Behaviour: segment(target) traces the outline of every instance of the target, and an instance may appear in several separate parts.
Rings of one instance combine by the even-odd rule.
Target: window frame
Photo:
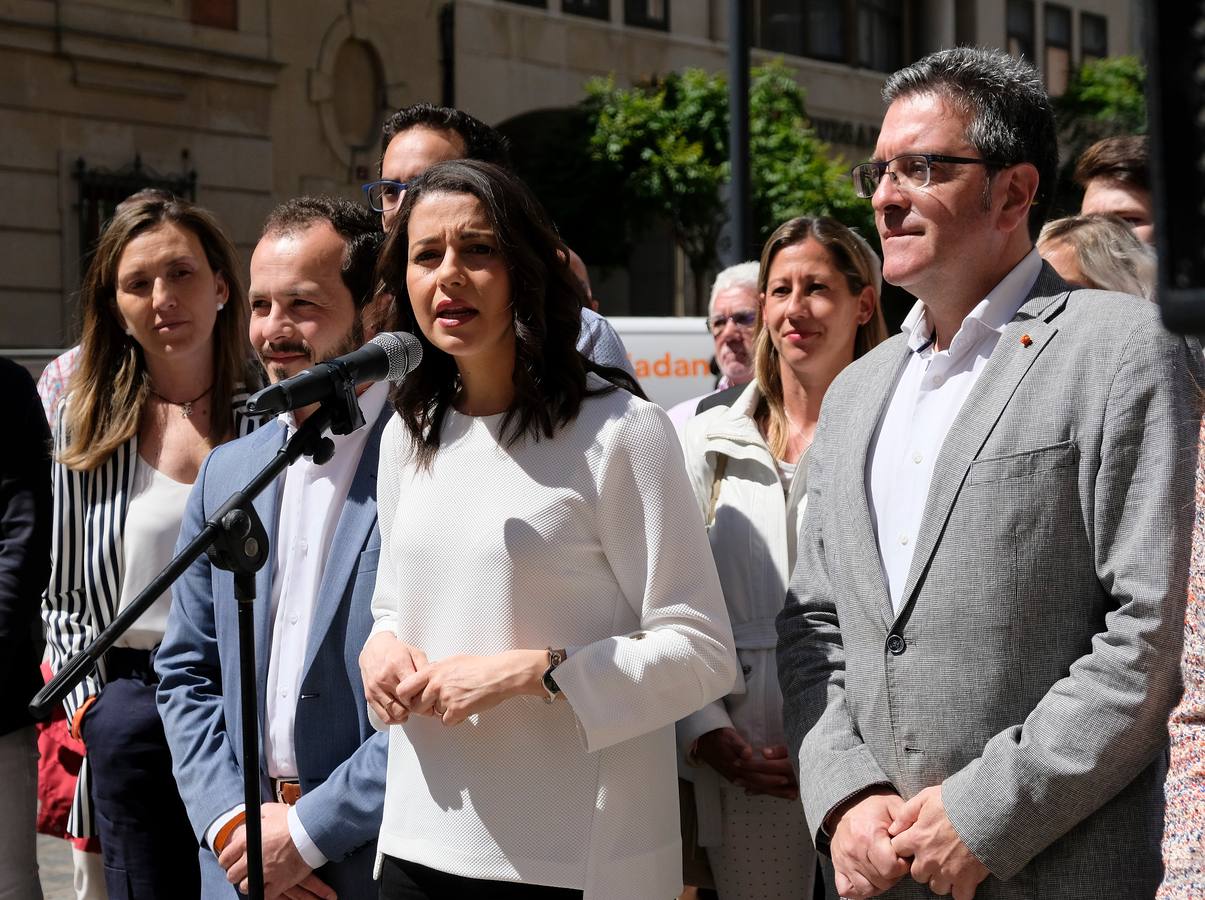
[[[909,47],[908,35],[909,5],[907,0],[899,0],[897,9],[884,8],[892,0],[856,0],[853,9],[854,15],[852,20],[853,36],[853,46],[848,48],[857,68],[890,74],[905,65]],[[898,41],[895,51],[896,59],[883,68],[862,57],[862,28],[864,15],[872,22],[885,17],[894,20],[894,26],[884,32],[889,35],[894,33]]]
[[[1052,96],[1061,96],[1070,78],[1073,65],[1073,36],[1072,32],[1074,21],[1071,8],[1058,3],[1043,3],[1043,43],[1042,70],[1047,90]],[[1067,69],[1063,76],[1063,90],[1055,92],[1052,88],[1051,77],[1050,54],[1051,50],[1062,50],[1066,52]],[[1065,15],[1067,30],[1066,43],[1052,41],[1050,24],[1052,15]]]
[[[1036,26],[1037,18],[1037,5],[1034,0],[1007,0],[1005,12],[1005,47],[1010,54],[1027,60],[1032,63],[1037,62],[1036,58],[1037,32]],[[1028,35],[1013,30],[1011,26],[1011,9],[1024,7],[1028,14]],[[1020,45],[1023,41],[1026,46],[1019,47],[1021,52],[1014,54],[1012,44],[1015,38]],[[1028,53],[1025,52],[1027,46]]]
[[[563,13],[570,15],[602,21],[610,21],[610,0],[594,0],[602,9],[593,9],[582,4],[589,4],[592,0],[561,0]]]
[[[1103,59],[1108,56],[1109,32],[1109,21],[1106,15],[1080,10],[1080,59],[1081,63],[1093,60]],[[1086,48],[1084,40],[1089,31],[1088,25],[1091,20],[1099,21],[1103,43],[1099,53],[1091,52]]]
[[[237,31],[239,26],[239,0],[189,0],[189,20],[194,25],[233,31]]]
[[[769,0],[760,0],[754,5],[755,17],[752,38],[754,47],[771,52],[837,64],[872,72],[890,72],[913,61],[913,49],[916,45],[915,27],[917,18],[914,0],[898,0],[898,9],[884,8],[885,0],[799,0],[786,6],[798,14],[798,22],[795,28],[782,32],[790,35],[784,40],[770,40],[767,35],[780,33],[769,28]],[[884,16],[893,19],[895,24],[884,32],[898,39],[898,49],[895,53],[900,65],[881,69],[870,60],[863,60],[861,30],[864,21],[875,22]],[[811,11],[836,14],[837,22],[837,39],[841,45],[837,52],[831,53],[817,50],[807,34],[808,15]]]
[[[647,12],[648,0],[624,0],[624,25],[668,32],[670,28],[671,0],[661,0],[664,6],[664,15],[659,19],[649,16]]]

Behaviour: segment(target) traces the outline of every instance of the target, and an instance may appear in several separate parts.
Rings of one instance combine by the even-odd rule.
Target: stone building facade
[[[419,100],[455,104],[497,126],[537,111],[567,108],[581,99],[587,78],[612,73],[623,84],[692,65],[718,71],[726,67],[726,0],[73,0],[0,0],[0,352],[36,361],[75,340],[75,296],[88,243],[124,190],[140,184],[167,182],[214,211],[247,256],[266,212],[282,199],[302,193],[330,193],[359,198],[359,185],[375,176],[379,124],[386,111]],[[963,42],[1012,47],[1046,65],[1055,88],[1062,69],[1090,56],[1135,52],[1136,0],[751,0],[755,59],[782,56],[808,92],[809,109],[821,134],[850,159],[873,146],[885,72],[932,49]],[[602,280],[613,313],[672,311],[671,295],[682,295],[685,268],[667,243],[652,241],[626,269]]]

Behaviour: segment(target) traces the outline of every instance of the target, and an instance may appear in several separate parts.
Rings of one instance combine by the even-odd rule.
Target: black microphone
[[[357,350],[323,362],[257,392],[247,402],[247,412],[257,415],[273,414],[305,407],[334,395],[347,383],[358,384],[384,380],[393,382],[401,380],[418,366],[422,357],[422,345],[413,334],[406,332],[387,332],[378,335]]]

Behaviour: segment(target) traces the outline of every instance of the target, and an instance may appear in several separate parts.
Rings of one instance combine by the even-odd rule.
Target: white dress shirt
[[[1038,277],[1043,262],[1036,249],[1031,250],[966,317],[947,348],[935,353],[933,327],[922,300],[917,302],[903,323],[911,355],[903,368],[867,454],[866,475],[868,499],[884,574],[895,612],[899,613],[904,601],[903,591],[909,572],[936,461],[949,430],[997,344],[1003,330],[1024,303]]]
[[[358,398],[367,424],[348,435],[329,435],[335,446],[334,456],[322,466],[303,456],[287,469],[279,497],[272,582],[270,644],[264,709],[264,757],[270,778],[298,778],[294,741],[294,725],[310,629],[330,547],[368,436],[387,401],[389,383],[382,382],[373,385]],[[313,870],[329,861],[307,835],[294,808],[288,814],[289,831],[301,856]],[[241,805],[215,821],[206,832],[210,848],[222,825],[242,809]],[[297,430],[291,412],[280,416],[290,438]]]

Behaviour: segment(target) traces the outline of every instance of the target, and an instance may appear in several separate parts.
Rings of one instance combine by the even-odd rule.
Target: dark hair
[[[883,87],[883,99],[889,104],[898,99],[921,94],[936,94],[968,118],[967,139],[981,156],[1008,165],[1031,163],[1039,173],[1039,187],[1027,220],[1030,239],[1036,239],[1052,205],[1057,177],[1058,151],[1055,123],[1051,102],[1037,71],[1027,62],[996,49],[961,47],[936,52],[891,75]]]
[[[1079,158],[1076,164],[1073,179],[1082,188],[1086,188],[1089,182],[1100,177],[1127,183],[1149,191],[1149,154],[1147,137],[1138,135],[1107,137],[1091,145]]]
[[[240,387],[254,383],[248,334],[246,297],[239,274],[241,267],[235,249],[210,212],[159,190],[141,191],[121,202],[102,233],[80,288],[80,305],[83,324],[78,365],[69,382],[70,403],[67,408],[67,443],[59,459],[73,470],[93,470],[111,456],[114,451],[137,432],[150,389],[143,349],[124,332],[116,310],[116,282],[120,260],[130,241],[168,223],[191,232],[198,239],[211,272],[225,281],[228,293],[224,306],[218,311],[214,327],[214,377],[209,445],[217,446],[233,428],[232,399]]]
[[[345,242],[346,250],[340,270],[343,282],[351,294],[357,309],[363,309],[375,296],[374,270],[378,253],[384,238],[379,217],[365,207],[340,198],[324,197],[302,197],[289,200],[275,208],[266,219],[261,235],[276,234],[292,234],[306,229],[319,222],[327,222]]]
[[[449,131],[459,136],[465,145],[465,158],[491,163],[509,169],[511,165],[508,139],[495,129],[478,119],[458,109],[433,105],[424,101],[401,109],[390,116],[383,125],[381,148],[381,156],[378,162],[378,173],[380,173],[385,152],[394,137],[414,127],[424,127],[439,131]]]
[[[418,327],[407,293],[408,223],[414,207],[426,197],[438,194],[468,194],[480,200],[510,275],[512,319],[516,352],[513,375],[514,397],[500,430],[510,445],[527,435],[534,440],[553,436],[557,428],[574,420],[585,397],[619,387],[643,396],[634,380],[624,371],[594,364],[577,351],[582,309],[587,299],[581,284],[569,267],[567,249],[555,232],[543,207],[522,180],[497,165],[471,160],[457,160],[434,165],[409,186],[381,254],[378,275],[384,289],[394,294],[394,314],[403,329],[413,331],[423,345],[422,363],[393,393],[394,407],[413,438],[417,462],[422,468],[430,465],[439,447],[441,424],[458,391],[459,374],[454,357],[434,347]],[[597,391],[587,388],[587,372],[596,372],[611,384]]]

